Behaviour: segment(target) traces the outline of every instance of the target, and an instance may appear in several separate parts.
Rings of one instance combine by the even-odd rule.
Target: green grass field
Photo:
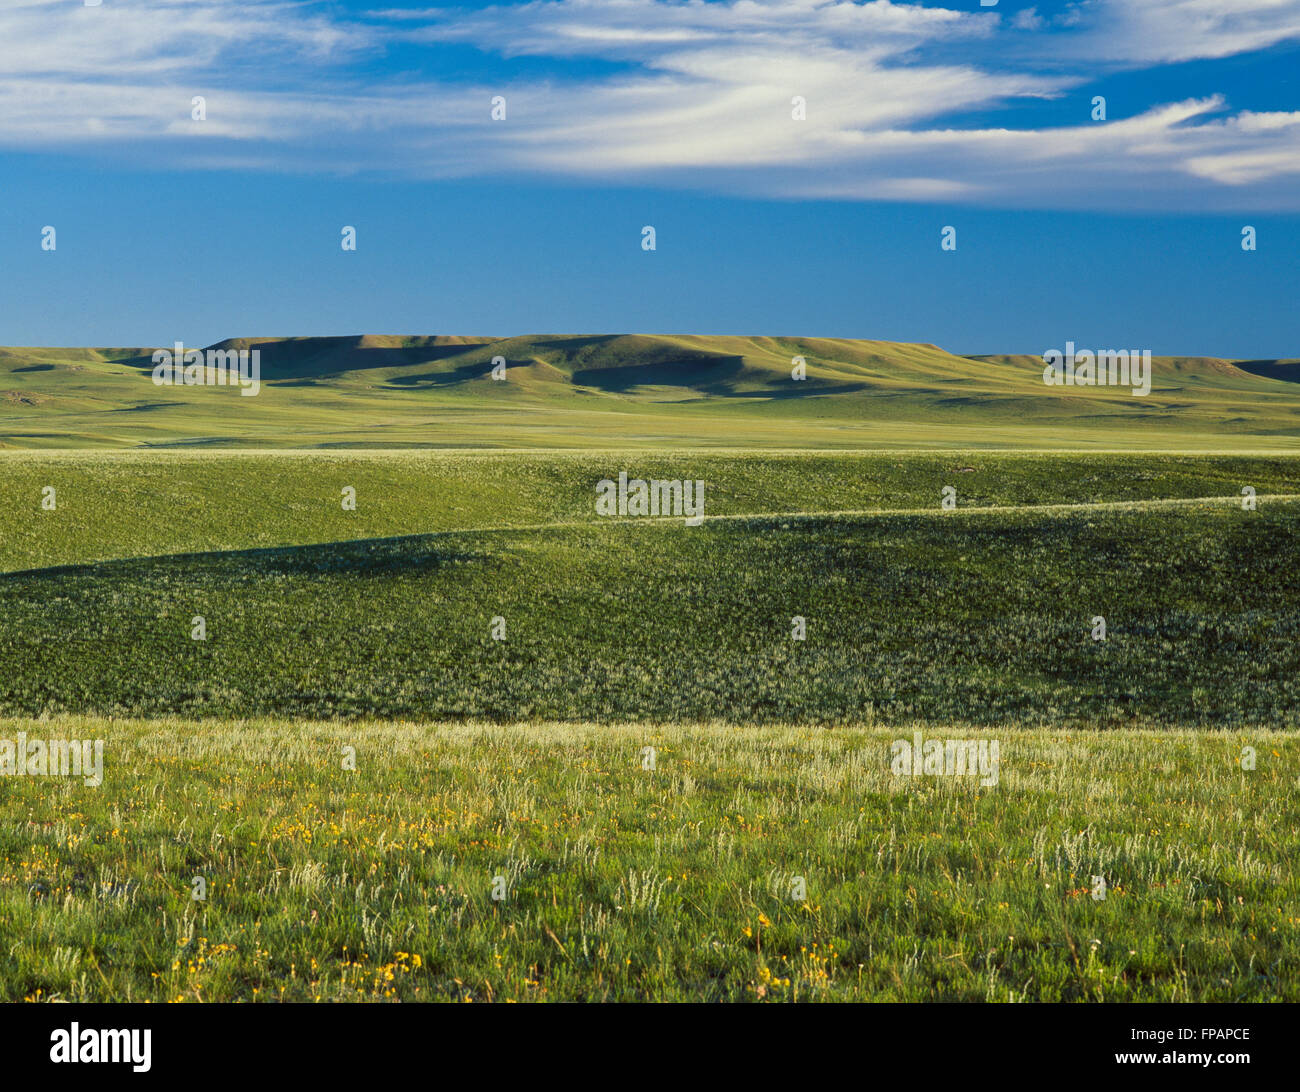
[[[681,451],[667,452],[72,451],[0,453],[0,738],[103,739],[104,784],[63,777],[0,776],[0,997],[13,1000],[1300,1000],[1300,892],[1296,879],[1300,704],[1300,457],[1287,454]],[[595,483],[618,472],[707,483],[704,522],[596,516]],[[892,773],[891,740],[925,738],[998,740],[998,781]]]
[[[9,999],[176,1000],[1121,1000],[1244,1001],[1300,999],[1300,890],[1294,871],[1300,771],[1292,735],[1142,731],[1003,733],[1002,777],[994,789],[963,779],[891,777],[888,731],[781,727],[512,724],[72,719],[41,722],[47,734],[107,741],[104,786],[24,778],[5,786],[8,821],[0,829],[0,926],[7,944],[0,989]],[[1256,770],[1240,769],[1243,745],[1259,750]],[[342,770],[343,747],[356,748],[356,771]],[[1093,899],[1093,875],[1106,877],[1106,898]],[[206,901],[192,899],[194,877],[207,881]],[[656,748],[655,769],[644,770],[643,748]],[[9,720],[2,733],[34,727]]]
[[[920,721],[938,725],[1295,727],[1299,705],[1300,488],[1293,458],[1049,457],[683,456],[635,462],[634,474],[706,480],[706,521],[606,519],[594,515],[594,483],[623,465],[615,456],[452,456],[431,453],[400,456],[6,456],[4,577],[0,578],[0,713],[43,714],[450,718],[833,724]],[[42,484],[55,483],[55,510],[39,508]],[[342,486],[357,488],[358,510],[342,510]],[[1257,490],[1257,511],[1242,511],[1241,486]],[[956,511],[940,509],[941,489],[958,489]],[[1096,616],[1106,618],[1106,641],[1091,637]],[[806,619],[806,640],[792,639],[795,617]],[[191,639],[195,617],[204,619],[205,640]]]

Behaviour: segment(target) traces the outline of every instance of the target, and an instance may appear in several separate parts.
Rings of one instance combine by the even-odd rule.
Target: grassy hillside
[[[19,448],[142,446],[592,448],[742,447],[749,448],[997,448],[1123,447],[1138,450],[1294,449],[1300,446],[1300,392],[1287,362],[1230,362],[1207,358],[1156,358],[1151,395],[1135,398],[1127,388],[1054,388],[1043,385],[1041,359],[1015,356],[962,357],[930,345],[832,339],[705,336],[600,335],[596,336],[245,338],[222,342],[219,348],[259,348],[265,384],[256,398],[223,388],[152,385],[148,349],[0,349],[0,446]],[[791,379],[791,361],[806,359],[807,380]],[[490,378],[495,357],[506,360],[507,380]]]
[[[935,511],[946,485],[956,489],[958,509],[1235,497],[1248,485],[1261,496],[1300,494],[1300,460],[1293,456],[1221,456],[1081,454],[1004,454],[721,453],[704,451],[653,453],[231,452],[184,450],[75,453],[0,453],[0,572],[138,557],[318,544],[443,532],[606,522],[595,514],[595,484],[626,470],[630,477],[704,480],[707,517],[780,514]],[[342,508],[343,487],[356,489],[356,510]],[[40,506],[45,487],[55,489],[55,509]]]
[[[1146,456],[662,456],[634,463],[603,456],[158,455],[6,455],[4,565],[0,588],[0,711],[36,715],[65,712],[153,715],[550,719],[838,723],[869,722],[1295,727],[1300,701],[1300,499],[1294,458]],[[594,515],[594,483],[625,468],[638,475],[705,479],[708,519],[691,529],[679,519],[607,521]],[[55,511],[39,509],[41,485],[57,481]],[[358,511],[341,510],[341,485],[358,486]],[[1242,511],[1241,485],[1257,489],[1259,510]],[[940,510],[941,488],[957,488],[957,511]],[[1090,639],[1094,616],[1107,618],[1107,641]],[[807,618],[807,640],[791,640],[792,617]],[[205,618],[206,640],[191,639],[193,617]],[[505,618],[506,640],[491,638],[492,618]]]

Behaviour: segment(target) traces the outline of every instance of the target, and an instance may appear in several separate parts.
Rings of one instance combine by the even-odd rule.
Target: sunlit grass
[[[74,718],[0,723],[0,733],[106,739],[105,784],[28,777],[0,779],[0,925],[9,953],[0,970],[5,999],[150,1000],[424,1000],[699,999],[722,1000],[1300,1000],[1300,884],[1295,877],[1300,765],[1292,736],[1133,731],[1072,735],[1041,731],[1002,735],[999,784],[980,788],[975,779],[891,776],[888,731],[612,725],[117,721]],[[207,881],[207,901],[192,899],[194,876]],[[1106,877],[1106,899],[1092,898],[1094,875]],[[790,898],[795,876],[806,883],[806,902]],[[1244,746],[1256,749],[1256,769],[1241,768]],[[344,747],[356,748],[356,771],[344,770]],[[507,897],[491,898],[499,876]]]

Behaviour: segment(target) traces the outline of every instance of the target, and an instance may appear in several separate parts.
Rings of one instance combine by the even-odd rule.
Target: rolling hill
[[[1155,357],[1151,394],[1136,398],[1127,387],[1064,388],[1044,385],[1041,358],[1021,355],[960,356],[932,345],[844,339],[641,335],[509,336],[367,336],[228,339],[211,348],[260,351],[262,387],[257,397],[242,397],[231,388],[153,384],[150,348],[0,348],[0,446],[8,448],[163,447],[204,445],[217,447],[680,448],[1123,448],[1135,450],[1293,450],[1300,446],[1300,361],[1233,361],[1204,357]],[[791,379],[792,360],[806,360],[806,380]],[[492,379],[495,358],[506,361],[506,380]]]

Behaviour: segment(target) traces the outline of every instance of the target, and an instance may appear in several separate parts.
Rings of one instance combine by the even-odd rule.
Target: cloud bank
[[[944,201],[1035,207],[1300,209],[1300,111],[1235,110],[1219,89],[1100,122],[1090,120],[1088,83],[1100,71],[1141,72],[1162,64],[1223,58],[1300,40],[1300,0],[1087,0],[1053,10],[925,7],[879,0],[546,0],[482,9],[351,9],[276,0],[108,0],[90,9],[62,0],[2,0],[0,9],[0,147],[165,160],[177,165],[442,177],[529,175],[617,184],[664,184],[770,197]],[[1075,100],[1077,122],[1032,128],[989,125],[1000,109]],[[505,97],[506,120],[491,120],[492,97]],[[190,117],[195,95],[206,99],[206,119]]]

